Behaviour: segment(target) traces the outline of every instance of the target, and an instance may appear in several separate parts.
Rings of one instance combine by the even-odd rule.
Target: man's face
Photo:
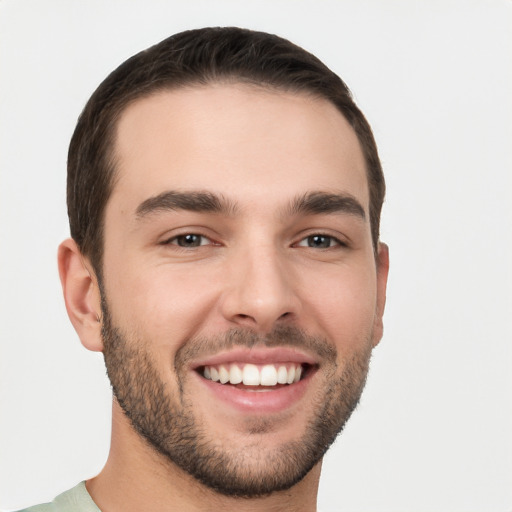
[[[387,265],[375,261],[369,225],[369,199],[364,160],[355,133],[335,107],[325,100],[240,85],[213,85],[159,93],[130,105],[119,120],[116,147],[118,178],[106,208],[103,271],[104,355],[116,397],[137,431],[162,455],[207,485],[224,494],[254,496],[293,486],[319,461],[357,403],[364,384],[371,350],[380,338]]]

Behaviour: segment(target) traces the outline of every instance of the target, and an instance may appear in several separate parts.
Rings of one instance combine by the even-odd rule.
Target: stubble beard
[[[115,398],[137,433],[159,454],[172,464],[177,466],[214,491],[227,496],[249,498],[265,496],[277,491],[287,490],[302,480],[319,461],[340,432],[358,403],[366,380],[371,352],[371,342],[366,338],[359,349],[345,364],[341,374],[337,366],[336,349],[325,340],[307,336],[302,330],[292,326],[278,328],[264,338],[246,330],[233,330],[213,339],[190,339],[176,354],[174,364],[179,389],[172,392],[163,381],[150,352],[144,349],[146,343],[127,335],[114,325],[105,300],[102,299],[102,330],[105,363]],[[253,449],[221,445],[203,426],[194,412],[194,406],[188,399],[186,389],[187,362],[196,355],[236,346],[253,346],[258,343],[273,346],[287,345],[312,350],[321,360],[320,370],[325,374],[325,385],[310,405],[310,418],[301,439],[283,443],[278,449],[267,449],[261,442]],[[261,420],[248,427],[248,434],[256,436],[272,428],[271,423]]]

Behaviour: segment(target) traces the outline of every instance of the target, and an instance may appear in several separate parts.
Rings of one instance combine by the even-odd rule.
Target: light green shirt
[[[85,486],[85,482],[81,482],[80,484],[56,497],[51,503],[48,503],[34,506],[18,512],[101,512],[87,491]]]
[[[82,482],[75,487],[59,495],[50,503],[37,505],[17,512],[101,512],[100,510],[94,502],[85,487],[85,482]]]

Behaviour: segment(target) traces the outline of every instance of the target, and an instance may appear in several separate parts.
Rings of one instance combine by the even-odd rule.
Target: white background
[[[65,203],[65,173],[67,146],[79,112],[98,83],[125,58],[177,31],[209,25],[236,25],[279,33],[315,53],[347,82],[374,129],[387,178],[388,193],[383,215],[382,238],[390,245],[392,262],[384,338],[375,352],[369,381],[360,407],[325,460],[318,504],[323,511],[384,512],[512,512],[512,503],[512,77],[512,1],[486,0],[210,1],[0,0],[0,509],[16,508],[50,499],[63,490],[98,472],[106,459],[110,432],[110,392],[100,355],[89,353],[81,346],[65,315],[56,268],[56,246],[68,233]]]

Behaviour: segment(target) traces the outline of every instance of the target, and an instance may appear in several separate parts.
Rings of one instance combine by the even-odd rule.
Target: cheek
[[[106,291],[112,316],[116,325],[144,340],[156,351],[170,356],[191,338],[200,334],[217,333],[228,327],[219,311],[218,301],[224,292],[229,280],[223,265],[181,265],[177,267],[164,264],[145,268],[142,262],[119,261],[108,266],[105,260]],[[335,343],[340,354],[352,352],[370,336],[374,321],[376,304],[376,279],[374,262],[363,260],[344,265],[311,266],[290,269],[294,278],[288,280],[299,300],[300,308],[296,323],[314,335],[323,335]]]
[[[211,275],[200,269],[175,269],[162,265],[147,269],[140,265],[125,265],[118,265],[110,271],[107,292],[112,315],[115,321],[126,330],[137,333],[144,338],[150,338],[153,347],[174,351],[191,337],[198,334],[204,323],[205,318],[209,315],[215,302],[217,288]]]
[[[317,328],[335,342],[338,350],[341,354],[353,351],[362,343],[364,343],[370,339],[375,318],[376,304],[376,281],[375,272],[370,266],[356,271],[352,269],[337,269],[329,274],[325,273],[315,279],[315,286],[310,293],[304,295],[306,308],[310,310],[309,316],[315,321]]]

